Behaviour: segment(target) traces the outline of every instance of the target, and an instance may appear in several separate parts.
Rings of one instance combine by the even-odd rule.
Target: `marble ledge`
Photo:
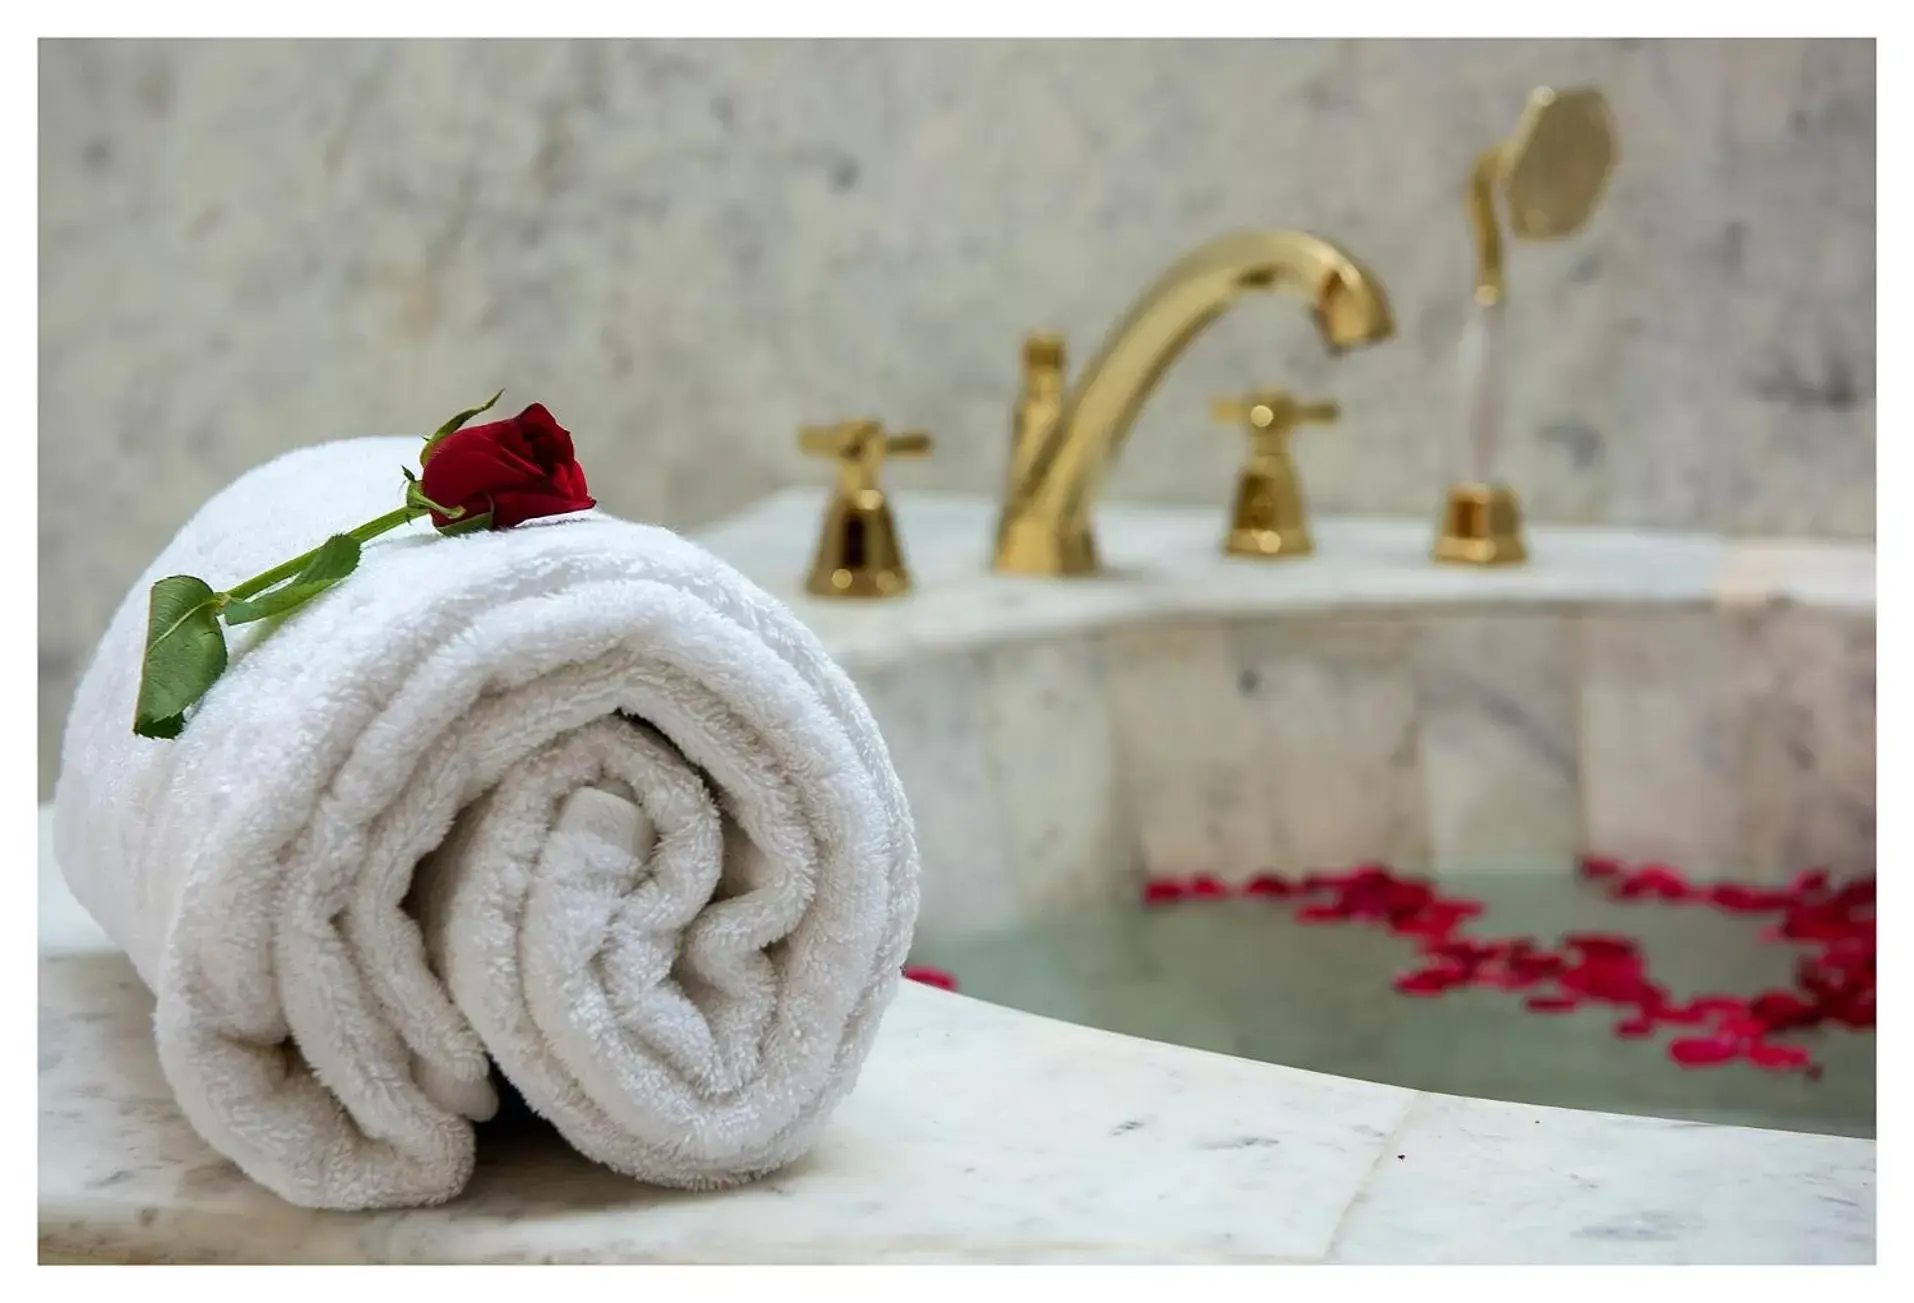
[[[1862,1140],[1570,1111],[1429,1094],[1174,1047],[1068,1025],[906,983],[884,1023],[865,1071],[810,1156],[753,1186],[709,1196],[655,1191],[587,1163],[536,1123],[487,1134],[472,1185],[445,1207],[351,1214],[295,1209],[250,1182],[196,1137],[173,1105],[151,1045],[151,997],[67,893],[47,853],[43,810],[40,873],[39,1251],[43,1262],[495,1263],[518,1262],[1859,1263],[1875,1258],[1875,1144]]]
[[[1107,573],[1093,580],[1052,580],[994,575],[987,566],[997,504],[981,495],[896,492],[891,503],[915,590],[903,598],[873,603],[814,598],[801,589],[829,496],[824,489],[792,487],[698,533],[697,539],[799,612],[848,668],[872,668],[907,652],[955,651],[1165,616],[1230,619],[1278,612],[1644,603],[1735,608],[1786,602],[1871,613],[1875,604],[1875,551],[1871,544],[1752,538],[1604,527],[1536,525],[1528,533],[1532,562],[1519,568],[1475,569],[1438,565],[1427,558],[1433,524],[1409,519],[1326,517],[1312,522],[1318,553],[1302,561],[1267,563],[1230,558],[1220,553],[1221,509],[1108,502],[1096,510],[1096,532]]]

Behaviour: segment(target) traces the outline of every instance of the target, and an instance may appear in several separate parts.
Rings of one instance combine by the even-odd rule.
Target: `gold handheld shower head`
[[[1507,207],[1510,232],[1521,241],[1562,238],[1580,229],[1599,200],[1617,159],[1614,129],[1605,97],[1596,89],[1558,91],[1544,86],[1533,91],[1513,134],[1480,155],[1469,183],[1469,211],[1477,242],[1478,266],[1476,299],[1486,307],[1500,301],[1504,286],[1501,239],[1494,206],[1498,193]]]

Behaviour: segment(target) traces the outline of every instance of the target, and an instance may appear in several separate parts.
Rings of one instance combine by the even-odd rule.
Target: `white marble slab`
[[[1418,1097],[1339,1227],[1329,1258],[1346,1263],[1529,1264],[1598,1262],[1624,1264],[1816,1264],[1872,1261],[1874,1249],[1875,1189],[1872,1144],[1854,1141],[1817,1145],[1811,1158],[1798,1135],[1651,1118],[1618,1119],[1607,1115],[1424,1094]]]

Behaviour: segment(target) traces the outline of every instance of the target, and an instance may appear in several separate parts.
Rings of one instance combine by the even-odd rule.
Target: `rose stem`
[[[241,600],[263,591],[297,573],[320,549],[315,548],[235,586],[220,596],[230,601]],[[348,531],[349,536],[362,543],[428,513],[427,509],[407,506],[396,509]]]

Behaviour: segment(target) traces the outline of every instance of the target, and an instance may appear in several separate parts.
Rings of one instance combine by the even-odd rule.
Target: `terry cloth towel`
[[[126,952],[154,995],[157,1053],[182,1110],[203,1137],[259,1182],[298,1205],[344,1209],[425,1204],[455,1196],[474,1169],[474,1122],[492,1114],[491,1063],[584,1155],[650,1184],[718,1188],[775,1170],[803,1153],[852,1084],[899,979],[918,905],[918,856],[906,801],[875,723],[853,685],[789,609],[675,533],[593,512],[495,532],[440,538],[423,521],[367,544],[360,570],[274,627],[228,629],[233,660],[174,741],[140,739],[131,731],[151,582],[183,572],[225,589],[393,507],[420,441],[379,437],[308,447],[251,471],[206,504],[153,563],[118,608],[72,705],[56,796],[56,855],[74,895]]]

